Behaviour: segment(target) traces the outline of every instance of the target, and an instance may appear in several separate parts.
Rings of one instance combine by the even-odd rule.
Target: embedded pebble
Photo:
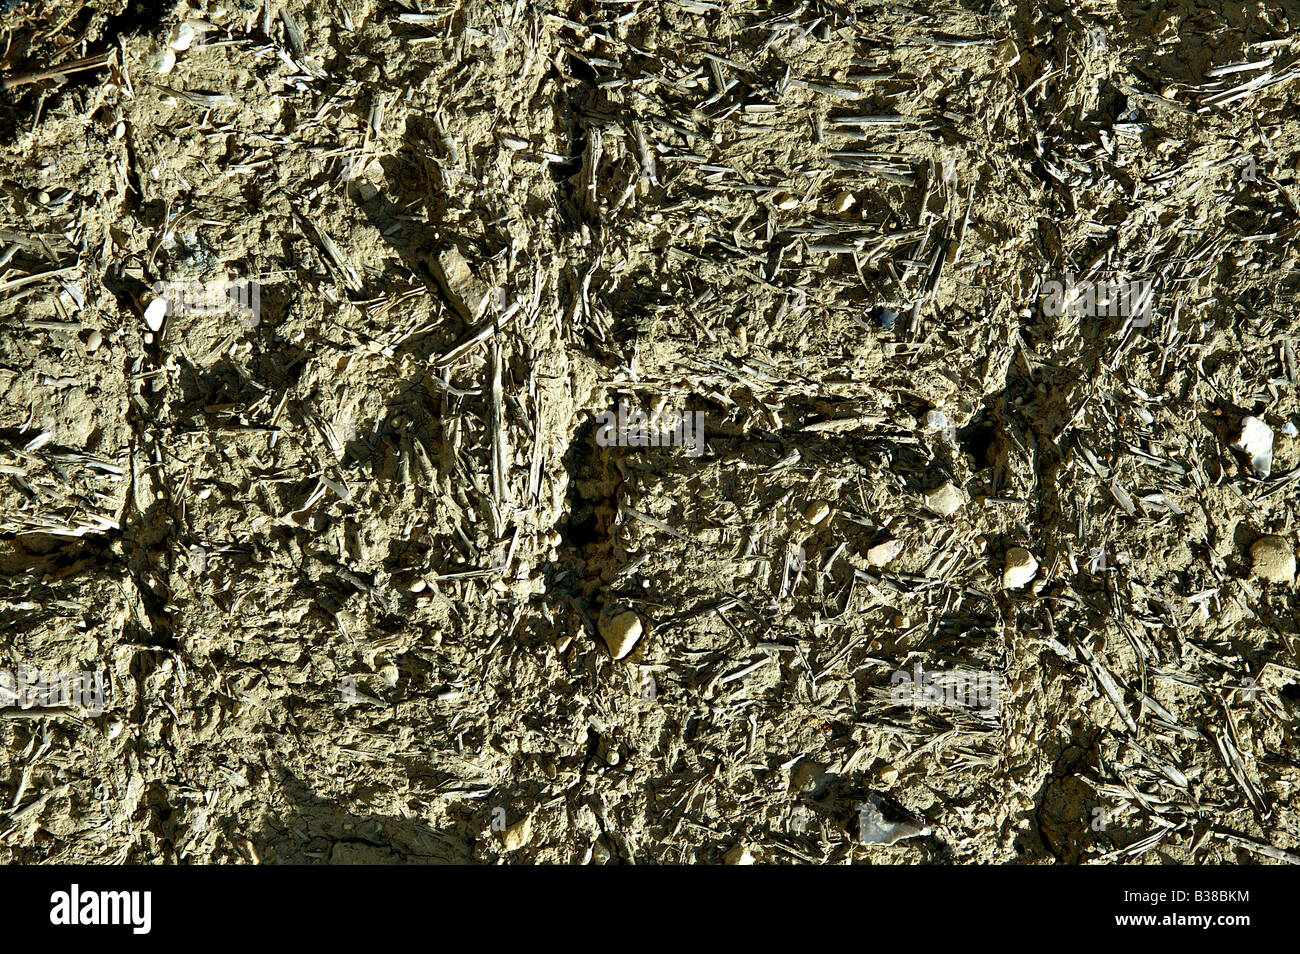
[[[145,322],[151,331],[158,332],[162,329],[167,311],[167,302],[165,298],[155,298],[147,304],[144,314]]]
[[[947,416],[943,411],[937,410],[929,410],[925,416],[925,423],[928,428],[935,430],[943,430],[949,426],[949,420]]]
[[[149,57],[146,62],[147,67],[158,75],[166,75],[176,66],[176,54],[170,47],[165,47]]]
[[[103,339],[102,333],[97,330],[92,330],[88,335],[86,339],[85,346],[88,353],[94,353],[102,345]]]
[[[451,303],[464,319],[476,322],[490,290],[489,286],[478,278],[470,268],[468,261],[458,248],[448,246],[436,254],[431,252],[426,259],[435,277],[448,296]]]
[[[1238,436],[1232,445],[1233,448],[1239,450],[1247,457],[1255,476],[1262,479],[1268,477],[1271,470],[1272,459],[1273,433],[1267,424],[1257,417],[1247,416],[1242,419]]]
[[[1006,562],[1003,577],[1003,585],[1005,589],[1017,589],[1023,587],[1033,579],[1039,567],[1038,562],[1030,551],[1020,547],[1011,547],[1006,554]]]
[[[882,567],[888,564],[900,554],[903,548],[902,541],[895,539],[891,539],[868,549],[867,560],[871,567]]]
[[[1257,540],[1251,547],[1252,570],[1256,576],[1268,581],[1278,583],[1293,583],[1296,572],[1296,559],[1294,550],[1286,538],[1275,535],[1266,535]]]
[[[888,821],[881,810],[882,802],[878,796],[872,795],[867,803],[859,806],[859,843],[864,844],[872,844],[888,846],[909,838],[922,837],[931,834],[931,828],[908,821]]]
[[[941,516],[948,517],[960,510],[966,502],[966,496],[964,492],[949,481],[938,487],[925,493],[925,503],[928,508]]]
[[[503,846],[508,851],[515,851],[527,844],[531,839],[532,830],[531,825],[531,817],[526,817],[505,829],[503,833]]]
[[[835,197],[833,201],[833,206],[836,211],[842,213],[847,211],[853,206],[855,199],[853,195],[847,191],[841,191]]]
[[[1300,432],[1294,422],[1288,420],[1281,428],[1282,433],[1288,436],[1297,436]]]
[[[828,502],[819,500],[811,502],[807,507],[804,514],[804,519],[810,524],[814,526],[824,521],[831,514],[831,508]]]
[[[805,760],[798,766],[793,775],[792,786],[796,792],[803,794],[817,795],[824,789],[827,783],[827,766],[821,763]]]
[[[612,657],[616,660],[622,659],[630,653],[643,634],[643,625],[639,616],[634,611],[625,611],[607,619],[602,619],[598,625],[599,631],[607,646]]]
[[[877,315],[877,319],[881,327],[886,330],[892,330],[899,315],[895,312],[885,308],[879,308]]]
[[[171,30],[168,41],[168,45],[173,51],[182,52],[190,48],[197,36],[197,32],[192,22],[187,20],[178,24]]]

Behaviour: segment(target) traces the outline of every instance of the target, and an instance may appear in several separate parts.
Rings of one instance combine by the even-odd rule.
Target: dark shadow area
[[[474,842],[465,835],[440,832],[416,818],[355,812],[316,794],[310,784],[279,765],[273,769],[278,778],[281,807],[260,820],[260,824],[247,835],[264,864],[473,864],[482,861],[474,854]],[[247,829],[247,819],[230,818],[223,825],[232,836],[242,836]]]

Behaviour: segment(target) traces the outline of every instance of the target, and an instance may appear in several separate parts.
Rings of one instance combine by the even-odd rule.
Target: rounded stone
[[[1020,547],[1011,547],[1006,554],[1006,562],[1003,577],[1003,585],[1005,589],[1018,589],[1029,583],[1034,577],[1039,567],[1038,562],[1030,551]]]
[[[169,47],[165,47],[148,57],[147,66],[156,74],[163,75],[170,73],[176,64],[176,53]]]
[[[151,332],[159,332],[163,326],[167,312],[167,302],[165,298],[155,298],[148,302],[144,312],[144,319]]]
[[[829,517],[831,512],[831,508],[828,502],[821,500],[810,502],[805,510],[804,517],[807,523],[814,526],[819,524]]]
[[[1258,577],[1270,582],[1290,584],[1294,581],[1296,570],[1296,559],[1294,550],[1288,541],[1283,537],[1275,535],[1266,535],[1257,540],[1251,547],[1252,571]]]
[[[188,50],[194,42],[197,36],[197,31],[193,23],[187,20],[175,26],[169,34],[168,45],[173,51],[180,52]]]
[[[516,851],[528,844],[532,836],[532,825],[530,815],[526,817],[508,827],[503,833],[503,845],[506,851]]]

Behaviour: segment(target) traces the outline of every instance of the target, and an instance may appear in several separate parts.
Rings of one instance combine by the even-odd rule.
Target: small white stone
[[[894,539],[882,543],[870,548],[867,554],[867,561],[871,567],[883,567],[896,558],[902,551],[903,545],[900,540]]]
[[[907,821],[895,822],[887,821],[880,810],[881,803],[878,797],[873,795],[867,803],[859,806],[859,843],[864,844],[893,845],[905,839],[928,836],[931,832],[930,827]]]
[[[847,211],[855,204],[855,198],[849,191],[841,191],[834,197],[833,204],[833,208],[838,212],[842,213]]]
[[[152,332],[159,332],[163,326],[167,311],[167,303],[165,298],[155,298],[147,304],[144,315],[146,324]]]
[[[940,410],[929,410],[925,416],[925,422],[927,427],[933,430],[942,430],[949,426],[949,420],[946,414]]]
[[[176,53],[167,46],[150,56],[146,62],[149,69],[159,75],[166,75],[176,66]]]
[[[1294,550],[1288,541],[1283,537],[1275,535],[1266,535],[1257,540],[1251,547],[1252,569],[1255,575],[1270,582],[1290,584],[1294,581],[1296,570],[1296,559]]]
[[[598,627],[612,657],[616,660],[620,660],[629,654],[643,635],[643,625],[639,616],[634,611],[625,611],[610,618],[601,620]]]
[[[939,487],[927,492],[925,496],[926,505],[929,509],[942,516],[947,517],[955,513],[963,507],[966,502],[966,494],[949,480]]]
[[[1300,432],[1295,423],[1291,421],[1287,421],[1281,429],[1283,434],[1290,436],[1297,436]]]
[[[1006,554],[1006,563],[1003,576],[1003,585],[1005,589],[1018,589],[1024,586],[1032,580],[1037,572],[1039,565],[1032,553],[1022,547],[1011,547]]]
[[[102,345],[103,339],[102,333],[97,330],[92,330],[87,337],[85,344],[86,349],[88,353],[94,353]]]
[[[816,526],[829,517],[831,512],[831,508],[828,502],[819,499],[808,504],[804,514],[804,518],[808,524]]]
[[[169,35],[168,46],[176,52],[182,52],[190,48],[197,36],[197,31],[192,22],[187,20],[180,23],[173,27]]]
[[[1273,440],[1273,433],[1267,424],[1257,417],[1247,416],[1242,419],[1239,434],[1232,446],[1243,453],[1249,461],[1255,476],[1262,479],[1267,477],[1271,471]]]

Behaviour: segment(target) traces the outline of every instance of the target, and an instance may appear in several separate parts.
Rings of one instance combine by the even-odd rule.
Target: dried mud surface
[[[1253,575],[1249,546],[1264,533],[1295,543],[1300,457],[1295,357],[1300,164],[1300,4],[990,2],[485,2],[25,0],[0,12],[0,441],[0,667],[105,673],[106,711],[5,707],[0,716],[0,857],[9,862],[206,863],[1277,863],[1300,855],[1296,588]],[[1137,273],[1156,280],[1152,322],[1044,314],[1042,282],[1066,274]],[[154,282],[245,277],[261,285],[259,321],[176,313],[152,336],[141,315]],[[704,411],[705,452],[601,445],[594,416],[616,402]],[[896,705],[893,676],[917,667],[996,674],[999,711]],[[1259,480],[1230,445],[1244,415],[1260,416],[1277,435],[1271,475]],[[920,833],[889,846],[860,842],[860,807],[870,799]],[[629,609],[645,623],[633,653],[612,660],[600,622]],[[1031,551],[1040,569],[1028,587],[1003,588],[1009,548]],[[204,28],[164,75],[155,60],[183,20]],[[946,517],[927,506],[927,492],[950,480],[967,502]],[[866,554],[891,539],[899,555],[879,567]]]

